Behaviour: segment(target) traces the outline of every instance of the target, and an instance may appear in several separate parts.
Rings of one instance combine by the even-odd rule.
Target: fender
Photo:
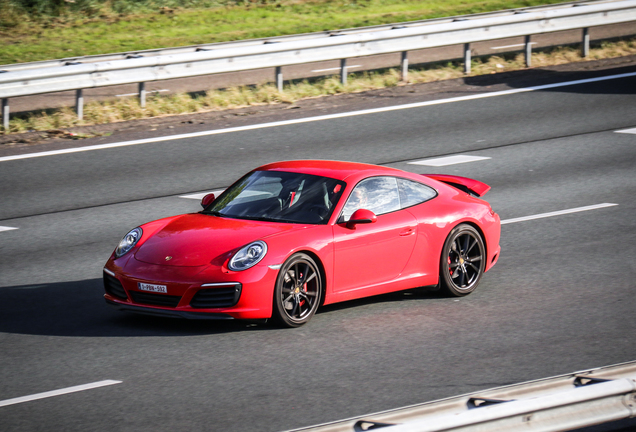
[[[481,197],[487,193],[491,188],[490,186],[480,181],[464,177],[452,175],[434,174],[421,174],[424,176],[444,183],[475,196]]]

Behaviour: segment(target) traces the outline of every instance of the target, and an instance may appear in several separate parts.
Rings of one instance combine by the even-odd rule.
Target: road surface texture
[[[209,430],[214,431],[280,431],[534,379],[636,359],[636,264],[636,67],[628,64],[590,71],[551,73],[533,82],[528,76],[502,75],[497,83],[475,80],[431,92],[405,93],[395,104],[437,100],[435,104],[409,108],[95,150],[11,160],[2,159],[15,154],[144,138],[142,132],[90,140],[3,148],[0,154],[0,430],[131,431]],[[272,161],[303,158],[338,159],[382,164],[420,173],[447,173],[476,178],[492,186],[486,198],[503,219],[500,261],[483,279],[476,292],[462,299],[444,298],[421,288],[321,308],[309,324],[297,329],[279,329],[263,323],[185,321],[128,315],[109,309],[102,299],[102,266],[122,236],[131,228],[152,219],[201,209],[197,200],[180,196],[222,189],[253,167]],[[111,385],[8,404],[8,400],[112,379]],[[514,222],[515,218],[597,205],[615,205]],[[480,157],[471,162],[434,166],[427,160],[460,156]],[[532,85],[563,82],[586,78],[581,84],[522,91]],[[267,122],[288,118],[293,111],[270,112]],[[315,115],[343,112],[325,102]],[[362,108],[388,106],[379,95]],[[229,128],[243,124],[239,118],[227,120]],[[624,78],[601,79],[622,73]]]

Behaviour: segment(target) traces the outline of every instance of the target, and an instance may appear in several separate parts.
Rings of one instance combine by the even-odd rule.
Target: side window
[[[437,195],[436,191],[430,187],[417,182],[400,178],[397,180],[399,187],[401,206],[401,208],[409,207],[429,200],[433,198]]]
[[[363,208],[371,211],[378,215],[395,211],[400,209],[400,205],[396,178],[392,177],[374,177],[362,181],[353,190],[344,207],[342,215],[345,222],[350,219],[351,214],[357,210]]]

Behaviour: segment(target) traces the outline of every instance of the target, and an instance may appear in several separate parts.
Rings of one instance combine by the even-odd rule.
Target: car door
[[[396,178],[385,176],[364,179],[354,188],[343,209],[339,223],[334,226],[334,281],[333,292],[339,293],[370,288],[397,278],[406,265],[414,248],[416,240],[417,221],[411,212],[400,210],[400,201]],[[361,208],[370,210],[377,215],[376,223],[359,224],[349,229],[345,223],[354,211]]]

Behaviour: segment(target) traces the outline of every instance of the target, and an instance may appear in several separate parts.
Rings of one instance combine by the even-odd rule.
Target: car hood
[[[146,263],[171,266],[200,266],[210,264],[222,265],[237,249],[253,241],[275,234],[295,229],[296,224],[281,223],[231,219],[202,214],[188,214],[174,218],[162,228],[156,232],[141,245],[135,254],[136,259]]]

